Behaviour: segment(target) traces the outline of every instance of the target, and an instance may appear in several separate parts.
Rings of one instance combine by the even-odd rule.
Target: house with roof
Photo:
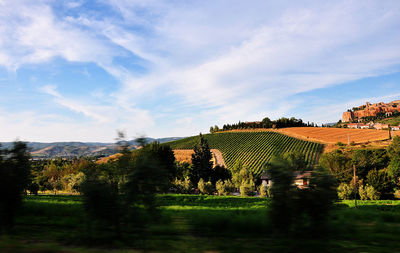
[[[302,171],[294,171],[294,185],[301,189],[303,188],[307,188],[309,185],[312,172],[310,171],[300,172]],[[265,172],[261,175],[262,185],[265,186],[270,187],[273,185],[273,181],[271,176],[266,172]]]

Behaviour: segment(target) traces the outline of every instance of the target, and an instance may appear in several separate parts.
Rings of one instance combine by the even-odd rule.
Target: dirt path
[[[226,165],[222,154],[218,149],[211,149],[212,154],[215,161],[215,166],[224,166],[226,169]]]

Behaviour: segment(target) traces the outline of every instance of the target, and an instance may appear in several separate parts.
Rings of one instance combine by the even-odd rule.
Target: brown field
[[[183,149],[176,149],[172,151],[174,151],[175,159],[180,162],[184,162],[191,163],[191,156],[194,152],[193,150]],[[212,161],[215,167],[217,165],[226,167],[226,165],[221,152],[217,149],[211,149],[212,155]]]
[[[286,128],[280,129],[277,131],[294,137],[325,143],[334,144],[340,142],[347,144],[353,142],[357,144],[369,143],[372,142],[388,140],[389,138],[389,134],[388,130],[361,129],[330,128],[306,127],[296,127],[292,128]],[[399,135],[399,132],[392,132],[392,135]]]
[[[240,132],[238,131],[254,132],[273,131],[288,135],[297,138],[310,141],[318,142],[324,144],[328,144],[328,146],[335,146],[336,143],[341,142],[346,144],[353,142],[358,145],[363,144],[370,144],[374,146],[386,146],[390,143],[389,138],[389,134],[388,130],[362,129],[329,128],[311,127],[291,127],[293,128],[271,129],[254,129],[232,130],[225,132]],[[400,136],[400,131],[393,131],[391,136]]]

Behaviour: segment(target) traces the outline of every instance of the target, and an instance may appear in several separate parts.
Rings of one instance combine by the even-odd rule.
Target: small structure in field
[[[299,171],[294,171],[294,185],[296,185],[299,189],[306,188],[309,186],[311,175],[311,171],[307,171],[303,172]],[[266,172],[261,175],[262,185],[265,186],[270,187],[274,184],[273,183],[271,176],[267,173]]]

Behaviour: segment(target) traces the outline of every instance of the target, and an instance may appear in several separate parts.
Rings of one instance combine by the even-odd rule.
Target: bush
[[[176,190],[177,193],[182,193],[187,194],[191,193],[192,189],[192,184],[189,178],[190,177],[185,177],[185,179],[184,180],[180,180],[176,178],[172,183],[172,185]]]
[[[241,196],[250,196],[254,195],[255,188],[255,184],[254,184],[253,180],[249,179],[251,180],[247,180],[243,181],[240,187],[240,190]]]
[[[365,186],[366,193],[369,199],[372,200],[378,200],[379,198],[379,193],[374,189],[375,188],[367,184],[366,188]]]
[[[218,180],[216,183],[216,189],[218,193],[219,196],[226,195],[225,186],[223,181],[222,180]]]
[[[227,195],[231,195],[235,190],[235,187],[231,180],[226,180],[225,182],[224,180],[224,185],[225,191]]]
[[[368,198],[367,192],[364,186],[362,185],[360,185],[358,191],[359,195],[361,200],[367,200]]]
[[[352,198],[354,194],[354,190],[353,187],[349,186],[351,185],[346,183],[341,183],[337,189],[338,196],[340,199],[347,200]]]
[[[391,177],[390,177],[388,172],[387,169],[383,169],[379,170],[374,169],[374,170],[369,171],[366,178],[367,184],[371,185],[380,195],[387,195],[392,193],[394,186],[394,184]]]
[[[259,187],[260,198],[261,197],[266,197],[266,196],[270,197],[268,193],[269,193],[268,189],[269,190],[268,186],[265,186],[261,184]]]
[[[199,181],[198,186],[199,191],[203,194],[205,194],[209,195],[213,194],[214,190],[214,188],[211,182],[210,181],[204,182],[205,181],[201,178]]]
[[[394,197],[397,199],[400,199],[400,189],[397,189],[394,193]]]

